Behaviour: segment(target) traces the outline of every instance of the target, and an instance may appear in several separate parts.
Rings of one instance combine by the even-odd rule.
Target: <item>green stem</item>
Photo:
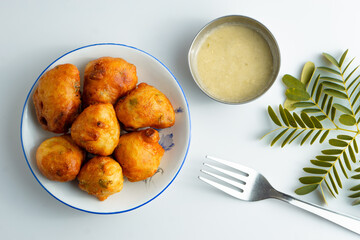
[[[324,201],[327,206],[327,203],[324,193],[323,189],[321,184],[319,185]]]
[[[284,126],[280,127],[269,132],[260,138],[262,139],[273,132],[274,132],[285,127],[282,127]]]

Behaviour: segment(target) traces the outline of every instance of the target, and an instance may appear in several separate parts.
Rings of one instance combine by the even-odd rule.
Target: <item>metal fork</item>
[[[236,198],[247,201],[257,201],[269,198],[273,198],[281,200],[303,209],[333,222],[358,234],[360,234],[360,219],[325,209],[319,206],[299,200],[291,196],[278,191],[272,187],[265,177],[253,169],[228,161],[214,157],[206,156],[206,158],[210,159],[234,169],[241,171],[238,173],[231,171],[206,163],[204,165],[231,177],[238,180],[238,181],[233,180],[205,170],[200,171],[204,173],[235,187],[235,188],[228,187],[217,182],[213,181],[201,176],[198,177],[201,180]]]

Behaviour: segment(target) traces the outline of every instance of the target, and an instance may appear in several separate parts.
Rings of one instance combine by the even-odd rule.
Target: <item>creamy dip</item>
[[[256,96],[268,86],[271,79],[272,67],[273,63],[272,56],[269,46],[263,37],[256,31],[240,24],[223,24],[209,32],[202,42],[197,55],[197,70],[201,87],[211,96],[217,99],[228,102],[236,102],[245,101]]]

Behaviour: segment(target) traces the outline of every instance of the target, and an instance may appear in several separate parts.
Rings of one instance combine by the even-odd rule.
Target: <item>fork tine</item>
[[[218,175],[207,171],[206,170],[202,170],[200,171],[211,176],[218,179],[223,181],[238,188],[242,191],[243,191],[243,189],[244,185],[232,180]]]
[[[242,199],[241,198],[241,192],[225,186],[208,179],[200,176],[198,176],[199,179],[212,186],[234,197]]]
[[[206,158],[210,159],[223,164],[230,167],[234,168],[244,173],[245,174],[249,175],[249,174],[254,172],[255,170],[252,169],[248,167],[241,165],[237,163],[232,162],[218,158],[206,155]]]
[[[245,183],[246,183],[246,179],[247,177],[230,171],[214,166],[206,163],[204,163],[204,165],[211,168],[223,173],[239,180]]]

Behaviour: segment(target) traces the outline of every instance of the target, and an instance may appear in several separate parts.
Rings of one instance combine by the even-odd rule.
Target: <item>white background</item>
[[[252,203],[240,201],[212,188],[197,179],[206,153],[245,164],[262,172],[277,189],[293,195],[294,190],[301,186],[297,179],[304,174],[302,170],[323,147],[318,145],[300,147],[293,145],[285,148],[269,147],[270,139],[260,140],[261,136],[274,127],[267,115],[267,105],[275,107],[284,100],[281,78],[286,72],[298,76],[304,63],[309,60],[321,63],[321,52],[327,52],[337,57],[349,47],[349,57],[360,56],[360,1],[291,1],[197,0],[167,1],[163,0],[141,1],[94,1],[90,0],[64,1],[13,1],[0,1],[0,74],[1,87],[0,102],[1,106],[0,171],[0,239],[189,239],[358,239],[358,236],[336,225],[277,200],[269,200]],[[134,211],[117,215],[102,216],[81,212],[68,207],[54,199],[36,182],[25,161],[20,144],[20,121],[22,108],[27,94],[33,83],[46,66],[58,57],[71,50],[85,45],[102,42],[116,42],[134,46],[149,52],[168,66],[183,87],[189,103],[192,122],[192,137],[190,150],[182,171],[166,191],[152,202]],[[215,18],[232,14],[246,15],[259,20],[271,30],[280,45],[282,63],[278,79],[269,91],[259,99],[245,105],[230,106],[218,103],[205,96],[193,82],[187,64],[187,53],[193,37],[208,22]],[[337,200],[329,198],[327,208],[360,217],[360,207],[352,207],[348,198],[349,192],[345,186]],[[318,195],[314,193],[300,198],[318,204],[323,204]]]

